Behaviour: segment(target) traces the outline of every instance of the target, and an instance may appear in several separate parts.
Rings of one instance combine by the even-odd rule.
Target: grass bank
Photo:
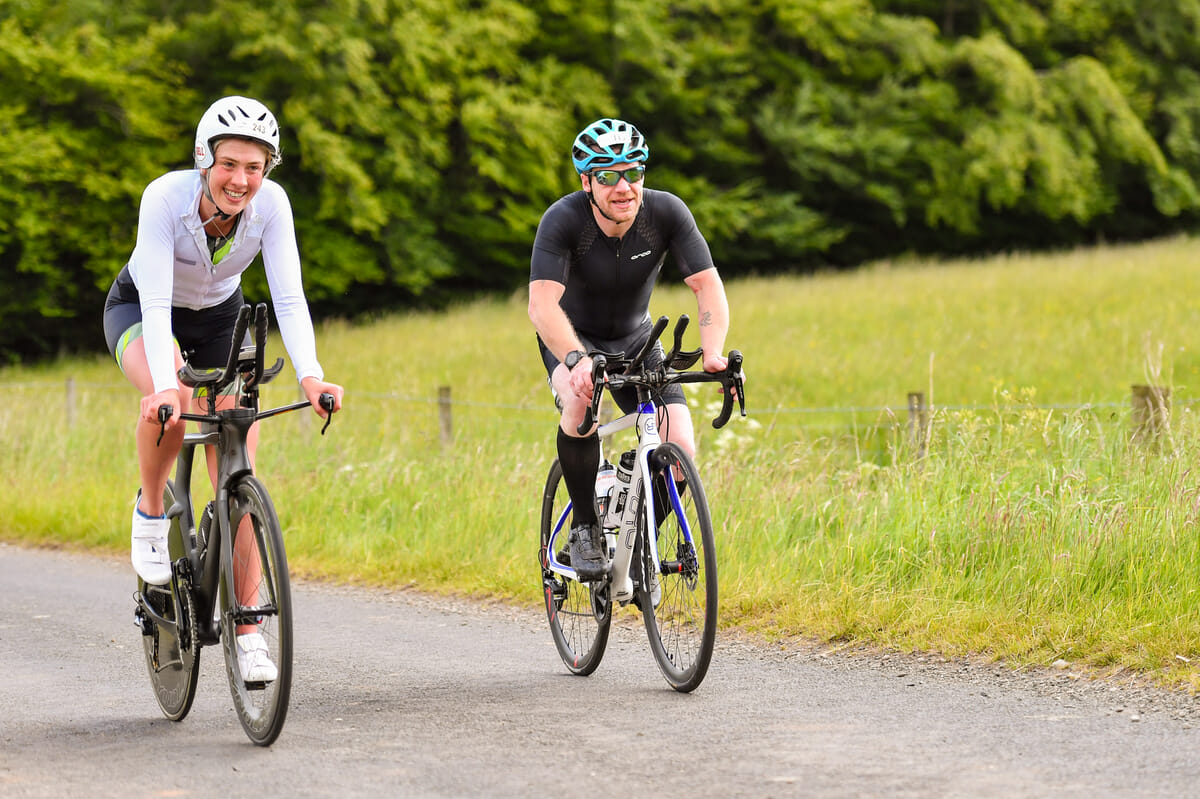
[[[746,353],[750,418],[718,431],[698,420],[700,459],[717,526],[723,623],[782,638],[794,636],[1000,658],[1012,664],[1048,664],[1060,659],[1106,671],[1128,670],[1183,687],[1200,688],[1200,615],[1197,603],[1200,432],[1192,408],[1200,365],[1200,271],[1193,267],[1196,240],[1175,239],[1137,246],[1096,248],[1052,256],[1014,256],[974,262],[878,264],[852,273],[790,278],[726,278],[735,320],[729,343]],[[294,414],[265,422],[258,467],[283,517],[293,569],[309,577],[487,596],[538,605],[535,557],[539,492],[553,452],[554,416],[521,295],[470,304],[437,314],[405,314],[361,324],[324,324],[317,336],[327,374],[347,387],[346,408],[323,438],[314,420]],[[0,370],[0,535],[9,540],[123,552],[136,477],[131,430],[138,399],[106,357]],[[1129,387],[1137,382],[1171,387],[1169,425],[1153,442],[1134,441]],[[687,288],[664,284],[655,297],[653,313],[695,313]],[[441,442],[437,397],[441,385],[452,389],[453,444]],[[928,406],[923,439],[915,439],[906,406],[909,392],[921,392]],[[283,377],[266,388],[267,402],[291,401],[295,385]],[[716,414],[716,396],[699,391],[691,403],[697,418]]]

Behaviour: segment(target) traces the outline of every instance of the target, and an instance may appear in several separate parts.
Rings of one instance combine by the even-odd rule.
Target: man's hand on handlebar
[[[569,372],[569,383],[571,391],[580,398],[590,403],[593,397],[595,387],[593,374],[594,368],[594,363],[591,355],[585,355]]]
[[[703,361],[703,367],[706,372],[713,373],[720,373],[726,371],[729,367],[729,360],[726,356],[722,356],[718,352],[711,355],[705,354]],[[729,390],[733,398],[737,399],[738,395],[736,383],[729,385]],[[717,388],[720,393],[725,393],[726,389],[723,384]]]
[[[730,368],[730,360],[719,353],[713,353],[712,355],[704,354],[704,371],[712,373],[724,372],[728,368]],[[718,386],[718,390],[721,394],[725,394],[725,386]],[[734,397],[738,397],[738,392],[730,386]]]
[[[705,354],[703,360],[703,370],[710,373],[718,373],[724,371],[728,365],[728,358],[718,353]]]

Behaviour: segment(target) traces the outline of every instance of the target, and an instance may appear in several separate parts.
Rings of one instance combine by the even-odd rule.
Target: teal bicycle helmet
[[[604,167],[620,163],[645,162],[648,158],[648,147],[644,137],[632,124],[618,119],[602,118],[586,126],[577,136],[572,147],[572,159],[577,172],[582,174],[598,167]]]

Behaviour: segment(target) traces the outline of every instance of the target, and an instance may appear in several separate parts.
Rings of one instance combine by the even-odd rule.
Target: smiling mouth
[[[239,201],[246,196],[246,192],[237,192],[239,193],[232,192],[226,189],[227,190],[223,190],[223,194],[231,200],[235,201]]]

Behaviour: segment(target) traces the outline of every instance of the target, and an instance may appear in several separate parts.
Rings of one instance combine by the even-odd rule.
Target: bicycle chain
[[[198,654],[199,647],[197,631],[198,625],[192,584],[190,563],[186,559],[182,559],[176,563],[176,591],[181,603],[181,618],[177,620],[178,640],[182,656],[186,651],[194,656]]]

